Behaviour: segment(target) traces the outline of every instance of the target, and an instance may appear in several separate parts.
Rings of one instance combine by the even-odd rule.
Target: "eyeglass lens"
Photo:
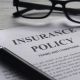
[[[40,17],[43,17],[46,16],[50,12],[51,9],[50,8],[52,7],[52,4],[51,1],[48,0],[19,0],[20,2],[31,3],[31,4],[34,4],[34,5],[29,6],[32,7],[32,10],[28,11],[25,12],[25,13],[22,14],[22,16],[25,16],[25,17],[30,17],[30,18],[40,18]],[[27,10],[27,7],[18,7],[18,9],[20,12],[21,10],[25,10],[26,9]],[[47,7],[44,7],[44,5],[47,6]],[[38,4],[38,5],[35,5],[35,4]],[[39,4],[40,4],[40,5]],[[39,5],[39,6],[38,6]],[[48,7],[48,8],[47,8]]]
[[[80,22],[80,1],[72,1],[66,4],[66,10],[68,15],[72,20]],[[68,8],[72,9],[71,10],[71,15],[69,12]]]

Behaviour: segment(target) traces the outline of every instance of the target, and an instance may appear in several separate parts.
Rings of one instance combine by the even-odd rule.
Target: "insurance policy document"
[[[64,26],[57,25],[59,24],[54,25],[50,24],[51,25],[45,25],[44,27],[38,26],[33,26],[19,27],[3,30],[0,31],[0,45],[7,48],[13,52],[18,55],[25,60],[29,62],[43,71],[53,77],[58,80],[80,80],[80,35],[79,28],[74,28],[68,27],[60,28]],[[11,75],[11,73],[6,75],[7,76]],[[2,70],[4,69],[3,67]],[[5,79],[8,80],[10,79]],[[16,77],[17,79],[17,76]]]

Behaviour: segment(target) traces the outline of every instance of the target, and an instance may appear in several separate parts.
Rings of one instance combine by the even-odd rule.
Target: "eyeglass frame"
[[[39,4],[29,3],[21,2],[18,0],[13,0],[13,6],[16,6],[17,12],[13,13],[14,18],[15,17],[19,17],[20,16],[24,18],[33,19],[42,19],[47,17],[51,14],[53,10],[56,10],[63,11],[67,19],[71,21],[76,23],[80,23],[79,21],[76,21],[70,18],[67,12],[65,5],[70,2],[75,1],[80,1],[80,0],[70,0],[66,1],[52,0],[48,0],[52,2],[52,7],[50,9],[50,11],[46,16],[42,17],[37,17],[39,18],[35,17],[27,17],[20,15],[23,13],[28,11],[31,10],[38,8],[36,9],[40,8],[41,9],[42,8],[42,10],[44,6],[46,9],[46,6],[40,4],[39,6]],[[24,7],[22,6],[26,7],[25,6],[27,7],[27,9],[20,11],[19,11],[18,7]],[[69,9],[69,12],[72,13],[77,14],[76,11],[75,11],[71,9]],[[62,6],[62,8],[56,7],[54,7],[58,4],[61,4]],[[32,7],[31,9],[32,4],[34,7],[34,8]],[[50,7],[50,6],[47,6],[47,8]],[[24,5],[23,6],[23,4],[24,4]],[[26,5],[26,4],[27,4],[28,5]],[[35,5],[36,6],[34,6],[34,5]],[[42,6],[43,7],[41,7],[41,6]],[[71,10],[72,10],[72,11],[71,12]],[[27,10],[27,11],[26,11],[26,10]]]

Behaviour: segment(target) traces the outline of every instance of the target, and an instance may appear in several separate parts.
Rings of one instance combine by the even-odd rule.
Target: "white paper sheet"
[[[79,64],[80,66],[79,60],[80,50],[79,46],[80,41],[79,34],[79,24],[72,24],[68,22],[65,21],[63,24],[63,22],[65,19],[62,21],[58,20],[53,22],[52,24],[43,26],[32,26],[20,27],[9,29],[4,30],[0,31],[0,44],[4,47],[8,48],[9,49],[13,52],[17,54],[25,60],[26,60],[34,65],[40,69],[47,73],[51,76],[57,79],[58,80],[75,80],[77,77],[77,80],[79,80],[80,79],[79,75],[80,77]],[[5,69],[4,67],[3,69]],[[34,47],[35,46],[37,47]]]

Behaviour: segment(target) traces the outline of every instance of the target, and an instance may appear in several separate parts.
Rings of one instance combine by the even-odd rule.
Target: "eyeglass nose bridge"
[[[66,16],[69,20],[69,18],[66,11],[65,6],[67,2],[65,1],[56,1],[50,0],[52,3],[53,7],[52,8],[52,12],[56,7],[56,5],[61,5],[62,6],[60,10],[61,11],[63,11],[65,17]]]
[[[55,6],[54,7],[57,5],[61,5],[63,10],[65,9],[65,7],[66,1],[57,1],[49,0],[53,3],[51,4]]]
[[[52,10],[53,11],[56,7],[57,5],[61,5],[62,6],[60,10],[61,11],[63,11],[65,15],[66,11],[65,10],[65,4],[67,3],[60,1],[55,1],[49,0],[52,1],[52,7],[53,5]]]

